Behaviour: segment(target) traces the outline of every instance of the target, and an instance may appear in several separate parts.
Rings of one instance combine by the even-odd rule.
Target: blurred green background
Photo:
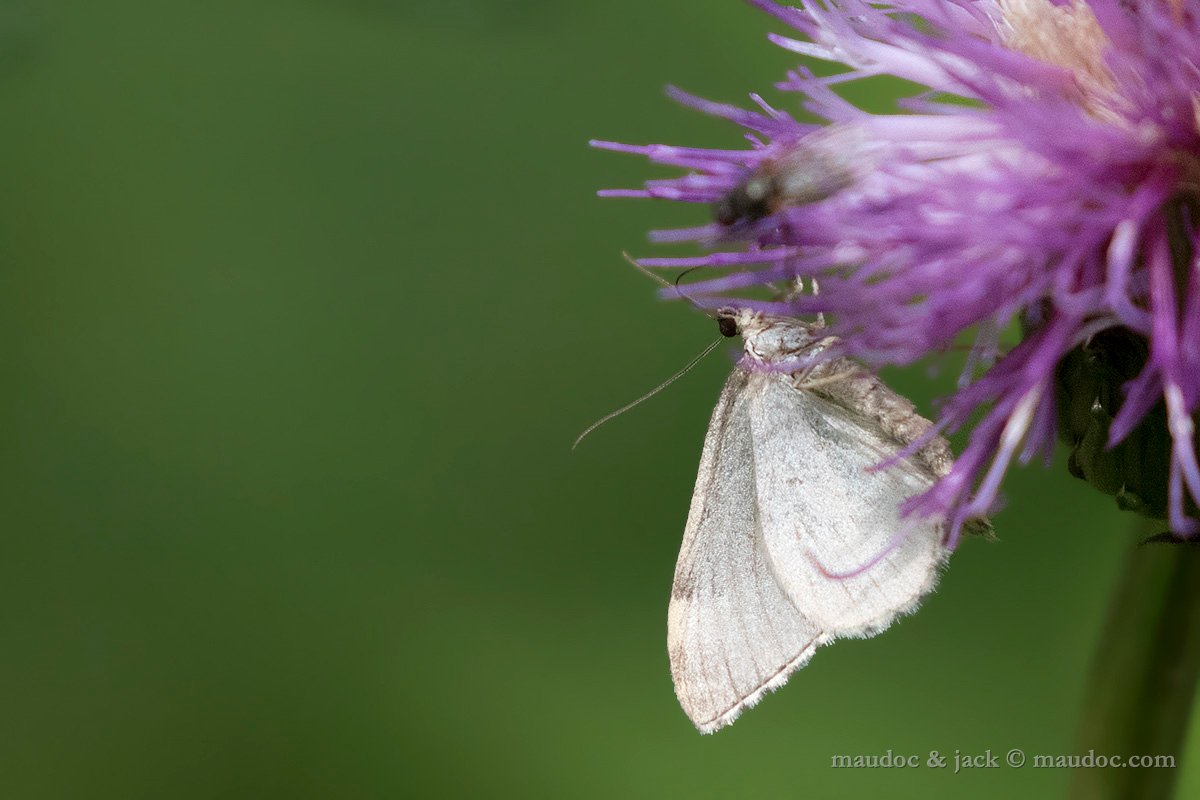
[[[966,542],[925,608],[877,639],[828,647],[785,688],[716,737],[698,737],[676,705],[665,661],[665,606],[704,431],[730,359],[715,355],[656,399],[596,433],[573,455],[569,443],[586,424],[666,377],[716,336],[713,323],[679,305],[664,304],[618,253],[665,253],[645,243],[645,229],[700,222],[704,209],[594,198],[597,187],[630,186],[657,172],[637,159],[588,150],[588,137],[734,146],[737,131],[666,102],[660,90],[668,82],[729,102],[769,87],[793,62],[762,37],[778,25],[734,0],[574,3],[545,0],[216,0],[207,4],[8,0],[0,12],[0,356],[3,372],[0,495],[0,795],[7,798],[272,797],[802,797],[1059,796],[1071,775],[1065,770],[831,770],[831,755],[984,751],[1070,754],[1085,672],[1132,522],[1057,466],[1013,471],[996,543]],[[892,383],[923,402],[949,389],[954,375],[895,372]],[[887,87],[861,87],[860,97],[881,107]]]

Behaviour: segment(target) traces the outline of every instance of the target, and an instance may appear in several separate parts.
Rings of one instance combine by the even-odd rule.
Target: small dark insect
[[[750,176],[717,202],[714,207],[714,217],[719,224],[728,227],[740,221],[756,222],[774,213],[778,205],[778,192],[774,178],[768,174],[756,172]]]
[[[787,153],[763,163],[751,172],[728,193],[714,204],[714,219],[725,227],[759,222],[784,208],[823,200],[849,185],[854,178],[848,165],[833,157],[821,147],[803,140]]]

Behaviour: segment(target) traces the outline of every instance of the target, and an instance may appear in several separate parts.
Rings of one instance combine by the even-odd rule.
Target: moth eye
[[[717,319],[720,333],[725,337],[736,337],[739,333],[738,325],[733,317],[727,316],[722,316]]]

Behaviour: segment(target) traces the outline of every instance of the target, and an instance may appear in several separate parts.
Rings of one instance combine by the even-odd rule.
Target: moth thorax
[[[744,338],[746,353],[756,360],[765,363],[770,363],[794,359],[812,353],[812,345],[818,337],[814,336],[809,324],[797,320],[766,317],[759,316],[752,324],[741,324],[741,331]]]

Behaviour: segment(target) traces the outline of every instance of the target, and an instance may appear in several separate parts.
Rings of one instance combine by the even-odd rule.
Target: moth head
[[[721,334],[727,337],[742,336],[745,352],[752,360],[764,363],[774,363],[798,357],[811,352],[812,345],[821,338],[822,325],[792,317],[775,315],[747,308],[724,307],[717,311],[716,317]]]
[[[754,331],[763,327],[764,316],[760,313],[752,310],[743,308],[726,307],[717,310],[716,315],[719,330],[722,336],[730,338],[745,334],[749,331]]]

